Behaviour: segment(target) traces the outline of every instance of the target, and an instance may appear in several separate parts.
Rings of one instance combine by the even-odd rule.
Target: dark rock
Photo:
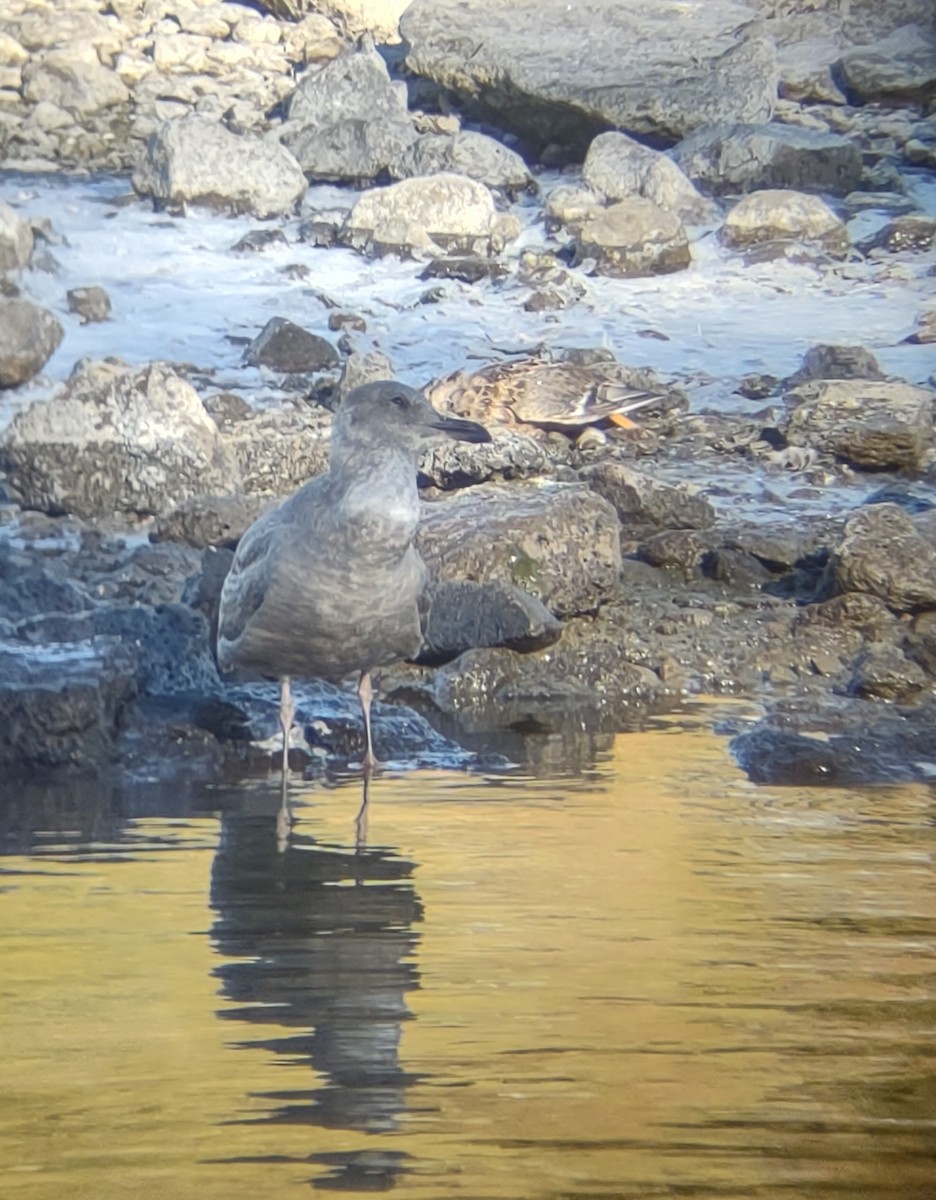
[[[0,300],[0,389],[15,387],[29,380],[39,372],[59,346],[64,336],[63,328],[52,313],[24,299]]]
[[[582,156],[593,135],[611,126],[666,139],[678,138],[700,123],[716,119],[761,120],[770,116],[776,92],[777,75],[774,52],[755,13],[740,5],[716,0],[694,10],[690,22],[679,4],[664,0],[649,9],[641,0],[602,0],[574,14],[562,0],[521,0],[507,9],[491,5],[465,7],[456,0],[415,0],[401,17],[400,33],[408,44],[407,67],[481,107],[521,135],[537,153],[549,144],[565,143]]]
[[[561,310],[566,307],[568,302],[558,293],[550,289],[540,289],[532,293],[524,302],[523,307],[524,311],[536,313]]]
[[[6,771],[23,771],[41,767],[83,767],[108,761],[114,757],[121,714],[136,692],[132,658],[115,639],[97,639],[50,647],[9,644],[0,647],[0,763]]]
[[[882,101],[909,103],[925,103],[933,94],[936,87],[936,32],[913,24],[903,26],[871,44],[853,46],[842,55],[840,66],[848,92],[860,102]]]
[[[330,331],[337,332],[349,331],[366,333],[367,327],[366,320],[358,314],[345,312],[331,312],[328,318],[328,327]]]
[[[221,392],[204,397],[203,404],[206,411],[215,422],[219,429],[227,429],[250,416],[253,411],[251,407],[243,397],[235,393],[227,392]]]
[[[611,505],[587,489],[576,486],[478,486],[425,506],[416,542],[434,581],[472,580],[480,582],[499,581],[511,584],[537,597],[557,616],[594,610],[616,585],[621,567],[618,520]]]
[[[919,533],[910,517],[895,505],[881,504],[859,510],[847,523],[843,540],[834,550],[830,564],[831,577],[841,592],[866,592],[878,597],[897,613],[936,608],[936,549]]]
[[[66,294],[69,310],[77,315],[83,324],[108,320],[111,312],[111,304],[109,296],[104,288],[97,286],[91,286],[68,290]]]
[[[918,663],[907,659],[898,647],[888,644],[871,643],[855,661],[850,687],[851,693],[864,697],[906,703],[914,700],[927,684],[926,674]]]
[[[803,382],[821,379],[840,379],[881,380],[885,377],[874,355],[862,346],[816,344],[808,350],[796,372],[784,381],[784,387],[791,388]]]
[[[259,335],[251,342],[244,355],[245,365],[257,367],[262,366],[284,374],[298,374],[326,370],[339,364],[339,356],[334,347],[326,340],[281,317],[274,317],[269,320]]]
[[[722,195],[766,189],[790,189],[844,196],[856,189],[861,179],[862,163],[860,150],[853,140],[833,133],[808,130],[778,123],[762,124],[736,124],[720,121],[696,129],[674,149],[674,158],[686,175],[704,191]]]
[[[494,260],[478,256],[456,255],[433,259],[424,269],[418,278],[425,280],[433,278],[440,279],[455,279],[468,284],[474,284],[486,279],[498,280],[505,277],[508,273],[505,267]]]
[[[936,610],[918,614],[912,621],[905,640],[904,649],[907,656],[920,665],[932,679],[936,679]]]
[[[791,446],[811,446],[865,469],[918,469],[925,463],[933,441],[933,394],[927,390],[898,382],[852,379],[832,379],[803,384],[787,393],[786,402],[794,405],[781,429]]]
[[[151,537],[154,541],[180,541],[200,549],[207,547],[234,547],[248,527],[274,502],[267,496],[257,495],[196,496],[158,519]]]
[[[448,661],[469,649],[484,647],[503,647],[520,652],[530,652],[552,644],[560,637],[562,625],[539,600],[518,588],[499,581],[480,583],[465,581],[432,583],[425,596],[424,640],[418,661],[432,663]]]
[[[271,245],[284,244],[289,244],[285,235],[280,229],[263,229],[259,230],[252,230],[242,236],[232,247],[233,252],[242,253],[260,253]]]
[[[667,530],[644,539],[638,549],[639,556],[654,567],[678,571],[688,578],[700,573],[703,559],[712,550],[712,538],[700,531],[690,530]]]
[[[715,524],[715,511],[704,497],[685,488],[666,484],[621,463],[603,462],[586,468],[579,474],[589,487],[613,505],[628,536],[641,537],[651,530],[666,529],[709,529]]]
[[[936,220],[919,214],[913,214],[898,217],[888,223],[871,237],[860,242],[857,248],[863,253],[869,253],[875,250],[882,250],[892,253],[908,251],[925,252],[932,248],[936,239]]]
[[[731,741],[731,749],[738,764],[753,782],[775,786],[811,787],[840,785],[865,781],[865,765],[857,754],[843,754],[841,747],[786,730],[762,727],[736,737]]]

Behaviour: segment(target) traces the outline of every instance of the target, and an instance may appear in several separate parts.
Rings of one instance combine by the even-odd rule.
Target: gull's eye
[[[410,405],[409,399],[405,396],[401,394],[394,394],[391,398],[390,402],[400,410],[406,410]]]

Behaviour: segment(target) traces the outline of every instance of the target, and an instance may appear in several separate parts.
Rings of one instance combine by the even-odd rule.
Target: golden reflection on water
[[[0,1044],[0,1195],[16,1200],[58,1197],[280,1197],[323,1189],[392,1190],[399,1197],[632,1197],[927,1198],[936,1196],[936,921],[934,795],[929,788],[821,790],[755,788],[732,766],[724,741],[702,724],[676,720],[621,737],[588,777],[567,780],[485,779],[428,771],[374,781],[368,851],[352,850],[357,788],[295,784],[299,821],[288,853],[275,851],[274,788],[250,788],[222,818],[136,820],[110,845],[43,836],[32,854],[0,858]]]

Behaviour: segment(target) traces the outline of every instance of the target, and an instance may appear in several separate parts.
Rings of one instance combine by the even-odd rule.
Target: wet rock
[[[906,251],[925,252],[932,248],[936,239],[936,220],[919,214],[912,214],[898,217],[889,222],[872,236],[858,244],[858,249],[865,253],[869,253],[875,250],[883,250],[890,253],[897,253]]]
[[[158,519],[151,537],[158,541],[181,541],[196,548],[217,547],[234,547],[247,529],[272,504],[270,497],[261,495],[220,496],[196,496]]]
[[[245,234],[233,245],[232,250],[236,253],[260,253],[272,245],[288,244],[285,234],[280,230],[252,230]]]
[[[864,347],[847,345],[817,344],[807,351],[800,366],[795,373],[784,381],[784,388],[792,388],[802,383],[813,380],[843,379],[884,380],[884,375],[874,355]]]
[[[506,268],[496,261],[478,256],[464,255],[454,255],[432,260],[420,274],[420,279],[455,279],[468,284],[474,284],[486,279],[498,280],[507,274]]]
[[[325,339],[310,332],[282,317],[272,317],[261,332],[250,344],[245,352],[244,363],[249,366],[262,367],[285,374],[299,374],[326,370],[338,365],[339,357],[335,348]]]
[[[702,496],[694,493],[687,488],[667,484],[621,463],[605,462],[590,466],[579,474],[591,489],[612,504],[627,536],[640,537],[653,529],[709,529],[715,524],[715,513],[710,503]]]
[[[927,684],[927,676],[921,666],[905,657],[899,648],[889,644],[873,643],[867,646],[855,662],[849,688],[852,694],[864,697],[904,703],[912,702],[922,691]]]
[[[638,552],[642,560],[657,568],[677,571],[687,579],[701,574],[702,559],[712,550],[712,539],[701,531],[689,530],[665,530],[645,538],[639,547]]]
[[[680,5],[664,0],[650,9],[638,0],[602,0],[574,13],[560,0],[521,0],[506,10],[491,6],[465,8],[455,0],[415,0],[401,17],[400,33],[408,45],[407,68],[487,110],[526,139],[534,151],[560,142],[583,154],[593,135],[611,126],[668,139],[678,138],[700,123],[726,117],[737,120],[765,120],[772,111],[777,82],[775,54],[755,13],[739,4],[717,0],[695,10],[687,23]]]
[[[559,617],[594,610],[616,585],[621,566],[618,519],[611,505],[587,489],[576,486],[515,486],[479,485],[425,506],[416,542],[433,580],[501,581],[518,587],[539,599]]]
[[[911,132],[911,136],[904,145],[903,152],[908,162],[915,165],[936,168],[936,112],[914,125]]]
[[[713,220],[718,209],[704,197],[676,163],[665,154],[645,146],[623,133],[613,131],[598,135],[590,145],[583,166],[583,179],[588,188],[608,201],[615,202],[638,196],[649,200],[688,224]]]
[[[871,44],[853,46],[842,55],[840,67],[848,92],[860,102],[866,103],[875,101],[926,102],[936,87],[936,32],[910,23]]]
[[[74,767],[95,766],[114,758],[121,713],[136,693],[131,660],[117,641],[98,639],[53,647],[39,647],[9,643],[0,647],[0,763],[7,772],[27,771],[40,767]]]
[[[400,179],[442,173],[454,173],[479,181],[492,190],[501,191],[511,196],[523,192],[536,191],[536,184],[521,156],[493,138],[473,131],[460,131],[452,135],[434,134],[423,135],[409,145],[389,167],[392,178]]]
[[[450,440],[429,448],[420,460],[420,472],[424,481],[444,490],[487,482],[493,479],[520,479],[539,474],[551,464],[569,461],[568,441],[563,447],[557,444],[549,446],[526,434],[506,429],[491,429],[492,443],[475,445]]]
[[[931,678],[936,679],[936,611],[929,611],[918,614],[912,621],[904,643],[904,649],[907,656],[920,665]]]
[[[422,662],[436,663],[447,661],[472,648],[501,646],[520,652],[530,652],[554,643],[561,635],[562,625],[540,601],[515,586],[499,581],[480,583],[465,580],[454,582],[441,582],[430,585],[425,596],[426,613],[423,619],[423,647],[418,658]]]
[[[830,562],[830,576],[838,590],[844,592],[865,592],[880,598],[894,611],[905,612],[936,608],[936,548],[918,531],[910,517],[895,505],[877,504],[860,510],[847,522],[843,539],[834,549]]]
[[[251,136],[237,136],[218,122],[194,113],[162,124],[147,140],[145,154],[131,178],[137,192],[173,206],[194,203],[237,213],[250,212],[260,218],[290,212],[307,189],[306,179],[299,165],[287,149],[277,143]]]
[[[271,497],[284,497],[316,475],[327,470],[331,413],[319,407],[300,410],[273,411],[253,414],[222,434],[224,445],[237,464],[233,478],[238,478],[244,494]],[[201,494],[209,494],[208,486],[201,488]],[[215,488],[220,493],[233,489]]]
[[[491,192],[481,183],[455,174],[441,173],[435,175],[404,180],[388,187],[365,191],[356,202],[342,231],[342,240],[357,249],[370,253],[427,252],[438,255],[440,248],[478,254],[496,253],[520,233],[520,226],[515,216],[497,213]]]
[[[905,339],[908,343],[917,344],[931,344],[936,342],[936,310],[928,312],[921,313],[917,320],[915,331]]]
[[[794,241],[798,243],[817,246],[826,254],[844,258],[850,247],[847,229],[825,202],[815,196],[788,190],[761,190],[744,197],[727,214],[721,230],[722,241],[729,247],[742,248],[762,243]]]
[[[899,382],[851,379],[817,381],[800,385],[787,393],[786,402],[794,406],[782,429],[790,445],[812,447],[835,456],[863,469],[918,469],[928,460],[933,440],[933,395],[927,390]]]
[[[34,550],[16,550],[6,541],[0,544],[0,611],[8,621],[15,623],[25,618],[44,612],[66,613],[83,612],[92,606],[92,601],[87,592],[76,580],[64,577],[61,571],[56,571],[51,563],[45,563]]]
[[[741,734],[732,740],[731,749],[738,764],[753,782],[766,785],[802,787],[837,786],[871,782],[870,776],[877,782],[884,778],[899,778],[896,772],[882,773],[882,763],[871,764],[860,748],[848,743],[842,738],[828,741],[787,730],[763,726],[748,733]]]
[[[575,244],[575,265],[581,265],[587,260],[594,260],[594,273],[616,277],[633,277],[669,273],[687,268],[692,261],[685,227],[677,218],[649,200],[637,197],[618,202],[585,221],[579,229]]]
[[[32,254],[34,241],[32,230],[28,222],[22,220],[8,204],[0,201],[0,273],[7,271],[17,271],[28,265]]]
[[[62,326],[52,313],[25,299],[0,300],[0,389],[19,386],[37,374],[59,346],[64,336]]]
[[[761,125],[719,123],[698,128],[681,142],[672,153],[676,161],[689,178],[704,191],[721,195],[765,189],[796,189],[802,191],[818,191],[844,196],[856,189],[861,179],[862,163],[860,151],[853,141],[837,134],[803,129],[777,123]]]
[[[77,315],[80,319],[82,324],[105,321],[109,318],[111,311],[110,299],[105,289],[98,286],[69,289],[66,294],[69,310]]]
[[[563,226],[575,233],[586,222],[600,216],[605,207],[603,200],[598,194],[588,189],[570,184],[560,184],[549,193],[544,206],[547,231],[554,232]]]
[[[80,362],[62,392],[48,400],[37,401],[15,417],[0,439],[0,459],[8,474],[9,485],[24,504],[47,512],[68,512],[88,518],[124,513],[157,513],[169,511],[185,498],[202,493],[231,491],[237,484],[236,467],[194,389],[164,364],[152,364],[138,371],[115,362],[99,363]]]

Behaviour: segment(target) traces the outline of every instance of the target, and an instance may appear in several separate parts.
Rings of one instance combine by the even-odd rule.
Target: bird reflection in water
[[[222,961],[216,971],[227,1006],[218,1013],[224,1019],[267,1026],[275,1021],[284,1027],[282,1037],[248,1039],[240,1044],[299,1061],[308,1060],[320,1084],[262,1094],[271,1109],[262,1120],[376,1134],[395,1130],[406,1107],[406,1091],[418,1078],[400,1068],[399,1051],[403,1022],[411,1018],[405,995],[419,987],[419,972],[413,960],[419,938],[413,927],[422,919],[422,906],[410,880],[414,866],[382,849],[339,850],[293,832],[284,848],[278,841],[273,815],[227,814],[212,872],[211,902],[217,918],[210,933]],[[309,1160],[330,1169],[314,1186],[354,1191],[388,1190],[407,1169],[407,1155],[371,1149],[309,1156]]]

